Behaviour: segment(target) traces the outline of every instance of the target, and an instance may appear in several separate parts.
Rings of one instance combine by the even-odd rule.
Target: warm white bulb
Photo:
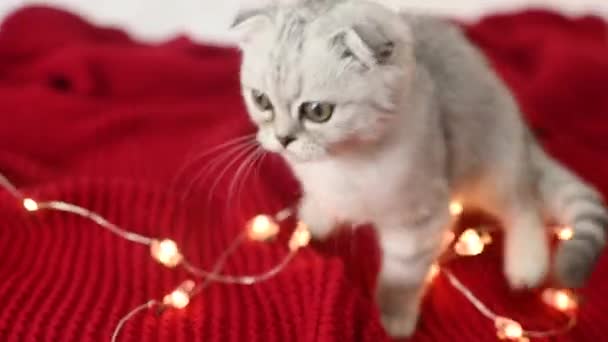
[[[454,232],[453,231],[449,231],[444,234],[444,243],[449,245],[450,244],[454,241],[456,236]]]
[[[189,303],[190,298],[189,297],[186,293],[180,290],[174,290],[173,292],[165,296],[163,300],[163,303],[179,309],[186,307]]]
[[[472,256],[477,255],[482,253],[485,247],[484,241],[481,235],[474,229],[468,228],[459,236],[458,240],[454,246],[454,250],[458,255],[467,256]]]
[[[188,279],[172,292],[163,298],[163,304],[179,309],[183,309],[189,304],[190,300],[190,295],[195,286],[194,282]]]
[[[480,235],[481,240],[484,245],[488,245],[492,243],[493,240],[491,235],[489,232],[485,231],[482,231]]]
[[[549,288],[544,290],[542,294],[542,298],[545,303],[553,307],[558,310],[563,311],[567,311],[571,310],[576,309],[578,305],[577,301],[575,297],[571,291],[565,290],[553,289]]]
[[[446,250],[452,243],[455,239],[456,236],[454,232],[452,231],[447,231],[444,235],[441,247],[441,250],[442,252]]]
[[[495,320],[495,326],[497,330],[497,334],[500,339],[513,340],[521,340],[524,336],[524,331],[521,325],[517,322],[511,319],[504,317],[498,316]]]
[[[248,229],[248,233],[249,237],[253,240],[260,241],[265,241],[274,237],[278,234],[279,230],[279,225],[270,217],[266,215],[257,215],[250,221]]]
[[[285,220],[290,217],[293,213],[293,210],[290,208],[285,208],[280,211],[275,215],[275,219],[280,222]]]
[[[464,209],[462,203],[461,203],[457,201],[452,201],[449,206],[450,213],[454,216],[458,216],[462,213]]]
[[[179,251],[176,243],[172,240],[168,239],[162,240],[154,240],[151,244],[151,253],[154,258],[159,262],[164,265],[170,267],[175,267],[182,261],[183,257]]]
[[[311,237],[310,231],[309,231],[307,225],[302,222],[298,222],[298,223],[289,241],[289,249],[293,251],[303,247],[307,246],[310,241]]]
[[[439,275],[440,271],[440,267],[438,264],[434,263],[435,264],[432,264],[427,275],[426,280],[427,283],[432,283],[437,276]]]
[[[39,206],[37,202],[30,198],[25,198],[23,201],[23,205],[26,210],[31,212],[36,211],[39,209]]]
[[[574,236],[574,232],[572,228],[567,226],[563,226],[563,227],[558,228],[556,232],[559,239],[564,241],[566,240],[570,240]]]
[[[562,292],[559,292],[555,294],[554,302],[553,303],[556,308],[563,311],[563,310],[567,310],[570,306],[570,299],[568,295]]]

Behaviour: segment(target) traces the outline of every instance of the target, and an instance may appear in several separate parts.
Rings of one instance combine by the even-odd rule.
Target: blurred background
[[[245,7],[255,6],[271,0],[155,0],[0,0],[0,19],[18,7],[29,4],[45,4],[71,10],[96,23],[115,25],[127,30],[135,37],[146,40],[162,40],[183,33],[193,38],[210,42],[225,43],[228,38],[226,29],[240,6]],[[377,0],[398,7],[407,8],[421,12],[432,13],[470,20],[474,20],[484,14],[509,11],[530,7],[554,9],[567,14],[594,14],[608,17],[608,0]]]

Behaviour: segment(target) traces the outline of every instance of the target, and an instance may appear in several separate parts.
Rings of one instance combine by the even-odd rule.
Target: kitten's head
[[[266,150],[279,153],[292,162],[312,161],[355,151],[360,148],[378,143],[388,134],[397,115],[401,100],[406,95],[413,72],[413,58],[411,33],[403,20],[395,13],[377,4],[359,1],[309,0],[297,5],[269,8],[242,14],[233,26],[238,35],[243,55],[241,74],[242,90],[250,116],[258,127],[257,139]]]

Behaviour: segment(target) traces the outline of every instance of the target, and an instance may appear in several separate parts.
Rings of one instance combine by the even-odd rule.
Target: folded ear
[[[241,11],[234,20],[230,28],[231,33],[233,34],[238,44],[242,47],[250,42],[254,36],[264,33],[262,32],[268,29],[272,24],[271,19],[267,12],[261,9],[254,10]]]
[[[358,26],[339,30],[330,37],[330,44],[341,53],[341,58],[353,58],[357,60],[367,67],[371,67],[375,65],[383,64],[389,62],[394,53],[394,42],[385,37],[379,29],[370,27]]]

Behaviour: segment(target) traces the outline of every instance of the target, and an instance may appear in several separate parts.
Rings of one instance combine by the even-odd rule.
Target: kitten
[[[397,14],[373,2],[314,0],[297,4],[270,7],[242,14],[234,25],[243,54],[241,75],[243,95],[251,117],[258,127],[257,139],[265,149],[282,155],[301,183],[304,193],[298,213],[316,238],[324,238],[339,224],[373,224],[377,231],[383,256],[377,296],[385,328],[394,336],[409,336],[415,330],[425,276],[440,252],[441,242],[450,220],[449,202],[456,199],[467,207],[477,207],[497,216],[506,228],[504,273],[514,288],[538,286],[549,272],[549,247],[544,218],[572,226],[576,235],[559,246],[553,268],[556,277],[564,286],[582,286],[605,244],[608,215],[597,192],[542,151],[523,121],[518,107],[509,91],[496,75],[480,52],[466,39],[456,26],[431,18]]]

